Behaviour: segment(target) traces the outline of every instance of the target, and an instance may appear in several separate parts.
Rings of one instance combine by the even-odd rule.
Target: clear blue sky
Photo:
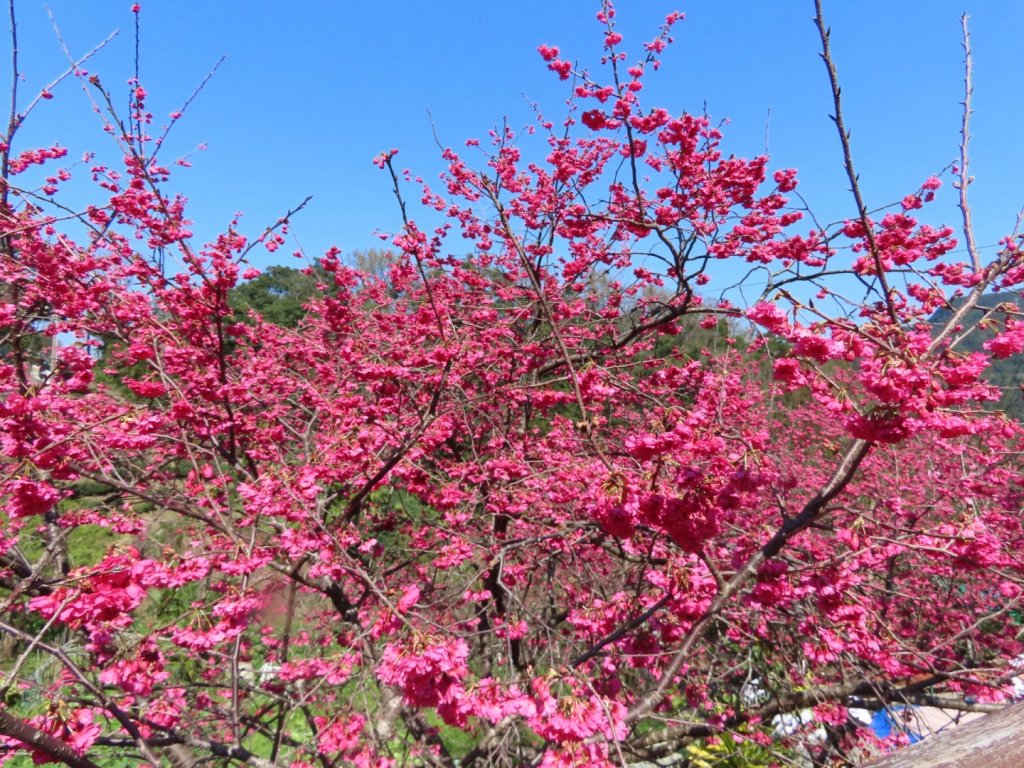
[[[205,143],[209,148],[193,157],[194,167],[177,173],[174,187],[188,196],[197,235],[207,239],[241,210],[249,233],[258,232],[307,195],[315,198],[292,229],[311,258],[333,243],[347,250],[381,245],[372,232],[399,228],[399,217],[385,175],[370,164],[381,149],[400,148],[400,164],[431,180],[442,170],[428,112],[441,142],[459,148],[468,137],[482,137],[506,116],[514,127],[531,122],[530,100],[539,103],[550,118],[559,118],[568,87],[548,71],[535,50],[539,43],[559,45],[564,56],[596,68],[602,42],[593,0],[526,0],[498,4],[479,0],[401,1],[142,0],[141,71],[157,121],[177,108],[223,53],[227,60],[172,135],[165,160]],[[1020,35],[1024,27],[1024,4],[1018,0],[826,1],[857,165],[869,200],[876,205],[897,200],[956,158],[963,83],[959,14],[970,12],[975,61],[975,111],[972,173],[979,242],[987,246],[1009,231],[1024,200],[1024,145]],[[812,0],[747,1],[731,0],[621,0],[617,11],[625,48],[636,55],[670,9],[686,13],[663,65],[644,91],[645,105],[695,112],[706,106],[715,118],[728,118],[725,151],[747,156],[765,151],[766,135],[773,167],[798,167],[802,191],[825,221],[850,216],[825,71],[819,59]],[[134,22],[129,0],[47,0],[73,53],[80,54],[117,28],[121,34],[86,67],[121,94],[132,69]],[[66,82],[32,114],[19,146],[58,140],[76,157],[87,149],[108,153],[110,144],[77,84]],[[64,59],[40,0],[17,0],[25,97],[62,69]],[[921,217],[936,223],[955,219],[949,179],[938,204]],[[260,266],[289,258],[280,253],[260,256]]]

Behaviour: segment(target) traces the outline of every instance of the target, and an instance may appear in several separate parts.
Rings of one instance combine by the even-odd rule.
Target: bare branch
[[[841,93],[837,71],[830,48],[830,30],[827,26],[824,18],[821,0],[815,0],[816,17],[815,22],[821,39],[822,51],[821,55],[828,73],[833,97],[834,111],[833,119],[838,131],[844,159],[844,165],[858,212],[858,217],[862,225],[883,294],[885,303],[890,320],[895,324],[899,324],[886,274],[867,208],[859,184],[859,177],[854,168],[850,138],[850,133],[846,128],[842,112]]]
[[[963,229],[967,248],[975,274],[981,272],[982,266],[973,230],[972,213],[968,201],[968,186],[973,180],[969,174],[969,161],[970,121],[973,90],[972,75],[972,55],[968,25],[969,16],[965,13],[961,18],[963,40],[965,72],[964,76],[965,90],[961,128],[960,161],[958,175],[959,206],[963,219]]]

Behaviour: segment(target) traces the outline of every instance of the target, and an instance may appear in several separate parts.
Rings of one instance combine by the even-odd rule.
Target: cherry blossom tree
[[[254,248],[278,248],[295,210],[264,231],[246,235],[236,223],[207,245],[195,244],[140,82],[132,81],[128,114],[97,77],[70,66],[104,111],[121,163],[88,165],[98,201],[81,212],[62,203],[63,149],[14,150],[23,100],[17,92],[0,156],[0,333],[2,337],[0,580],[2,679],[0,758],[65,764],[178,766],[617,765],[673,755],[694,765],[853,761],[877,742],[848,712],[914,702],[985,711],[1007,698],[1022,643],[1021,425],[989,406],[1000,396],[982,377],[989,362],[1024,350],[1019,305],[986,303],[984,321],[994,334],[981,351],[960,353],[967,315],[992,291],[1019,294],[1024,268],[1016,229],[988,261],[974,244],[968,196],[969,77],[961,158],[951,175],[964,215],[960,233],[919,220],[943,180],[931,178],[879,213],[861,198],[822,9],[817,16],[843,160],[853,191],[849,218],[833,229],[819,226],[796,196],[797,172],[724,154],[720,129],[706,116],[644,105],[643,90],[682,15],[672,13],[654,39],[628,53],[607,2],[597,16],[606,51],[599,67],[580,69],[554,47],[540,46],[541,63],[575,87],[565,115],[520,136],[507,127],[443,155],[448,171],[435,187],[398,168],[393,149],[375,159],[392,183],[403,219],[385,268],[361,272],[333,249],[308,268],[321,283],[295,328],[237,315],[228,298],[240,281],[259,276],[248,260]],[[750,270],[745,289],[713,300],[703,289],[716,273]],[[445,223],[424,230],[405,199],[408,189]],[[810,711],[803,728],[782,728],[777,717]],[[523,149],[541,142],[543,161]]]

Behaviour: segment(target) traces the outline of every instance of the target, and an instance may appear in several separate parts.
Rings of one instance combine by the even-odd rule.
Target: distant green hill
[[[983,296],[978,306],[969,313],[963,324],[965,330],[972,329],[957,347],[958,351],[966,353],[981,350],[984,342],[993,337],[1003,326],[1007,314],[997,311],[990,316],[983,327],[978,326],[988,311],[1002,304],[1013,304],[1024,313],[1024,298],[1014,293],[994,293]],[[996,407],[1017,419],[1024,419],[1024,394],[1020,388],[1024,383],[1024,354],[1008,358],[993,361],[984,376],[985,381],[1002,389],[1002,397]],[[938,310],[929,320],[935,325],[945,322],[960,304],[955,302],[952,310]]]

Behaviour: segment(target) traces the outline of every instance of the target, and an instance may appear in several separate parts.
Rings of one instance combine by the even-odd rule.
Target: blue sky
[[[227,59],[172,134],[165,160],[207,144],[172,184],[188,197],[198,238],[210,238],[240,210],[248,232],[256,234],[307,195],[315,198],[293,224],[295,238],[284,253],[260,255],[259,266],[284,261],[298,242],[312,258],[334,243],[346,251],[382,245],[372,233],[401,226],[388,179],[370,163],[378,151],[399,148],[399,164],[430,180],[444,169],[433,136],[456,148],[508,118],[513,127],[529,125],[533,101],[551,118],[560,118],[568,90],[535,53],[539,43],[559,45],[565,57],[596,68],[602,46],[593,0],[521,0],[517,3],[307,0],[285,3],[260,0],[142,0],[140,71],[158,121],[179,107],[222,54]],[[1024,82],[1019,36],[1024,26],[1024,4],[1017,0],[833,1],[826,3],[858,170],[871,205],[898,200],[956,158],[963,83],[960,13],[970,12],[975,62],[975,114],[972,152],[978,243],[988,246],[1010,231],[1024,200],[1024,140],[1019,83]],[[642,41],[652,38],[668,10],[685,12],[663,66],[644,90],[645,105],[710,114],[728,121],[725,152],[749,156],[768,149],[774,167],[797,167],[803,192],[819,217],[828,222],[853,215],[834,129],[827,78],[820,60],[811,0],[764,2],[730,0],[622,0],[617,9],[625,49],[639,56]],[[125,93],[133,62],[133,17],[128,0],[47,0],[73,53],[82,53],[117,28],[121,34],[86,66],[117,93]],[[19,147],[59,141],[77,158],[86,149],[109,155],[111,146],[80,87],[67,81],[29,117]],[[25,97],[58,73],[66,61],[39,0],[17,1]],[[921,215],[931,223],[957,222],[949,179],[937,203]]]

